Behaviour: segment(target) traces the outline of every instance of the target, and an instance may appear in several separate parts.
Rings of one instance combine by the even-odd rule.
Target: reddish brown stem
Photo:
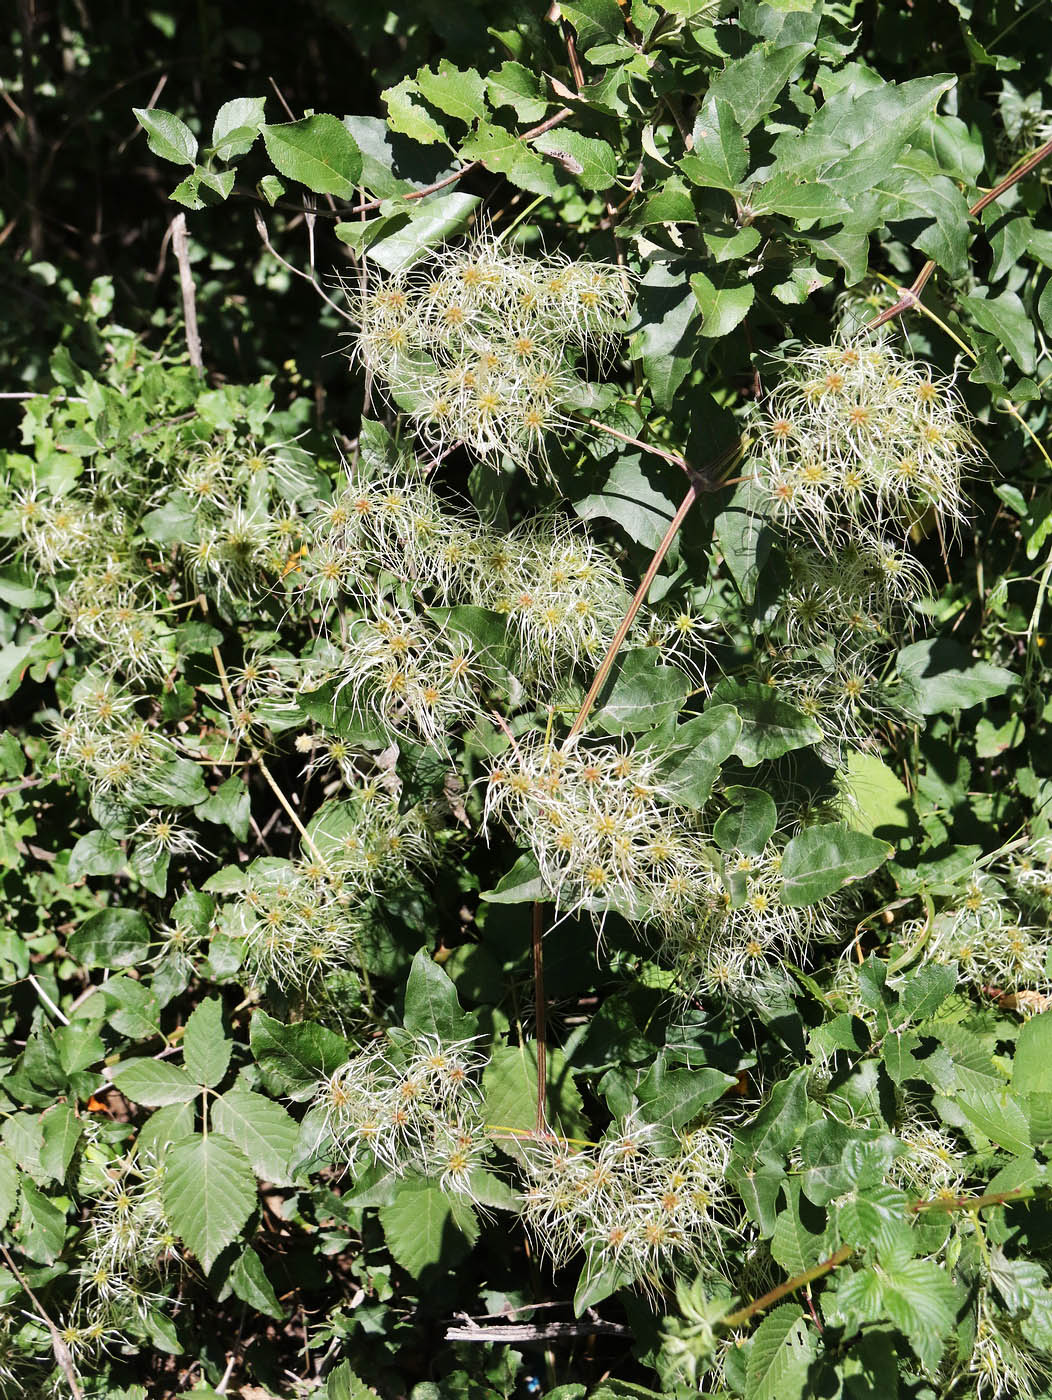
[[[536,1130],[538,1134],[545,1134],[548,1130],[546,1107],[547,1084],[546,1065],[546,1002],[543,969],[543,936],[544,930],[543,903],[535,900],[532,907],[532,944],[535,1011],[535,1032],[537,1063],[537,1107]]]
[[[844,1244],[830,1256],[803,1273],[791,1278],[735,1312],[727,1315],[721,1320],[722,1326],[732,1330],[741,1325],[758,1313],[764,1311],[788,1295],[829,1273],[852,1256],[855,1247]]]
[[[422,189],[409,192],[403,197],[407,200],[417,200],[422,199],[445,187],[457,182],[480,166],[481,162],[476,160],[470,162],[451,174]],[[544,134],[567,119],[572,113],[570,108],[562,108],[551,117],[521,135],[520,140],[525,142]],[[354,206],[344,212],[344,217],[372,212],[379,209],[384,200],[374,199]]]
[[[1052,141],[1045,144],[1017,170],[1008,175],[970,207],[969,213],[973,218],[1015,184],[1035,169],[1052,154]],[[867,329],[875,329],[887,323],[915,305],[921,292],[937,267],[934,261],[929,260],[923,267],[912,285],[894,305],[886,309],[868,323]]]
[[[580,732],[603,685],[638,612],[648,593],[660,566],[686,516],[697,497],[697,487],[692,483],[656,551],[625,615],[621,622],[576,716],[567,737],[567,744]]]

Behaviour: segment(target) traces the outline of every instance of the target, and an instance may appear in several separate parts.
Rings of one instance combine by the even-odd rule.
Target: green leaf
[[[417,1036],[435,1036],[444,1042],[458,1041],[472,1036],[477,1028],[477,1019],[461,1009],[455,986],[426,949],[420,949],[414,957],[406,989],[403,1023],[406,1030]]]
[[[958,1094],[953,1101],[973,1127],[990,1140],[1011,1153],[1022,1156],[1029,1155],[1031,1148],[1029,1118],[1020,1103],[1006,1088],[997,1093],[971,1093]]]
[[[760,682],[741,683],[724,679],[713,689],[712,701],[733,705],[742,719],[742,730],[735,751],[746,767],[754,767],[763,761],[779,757],[789,751],[819,742],[822,736],[820,728],[814,720],[779,698],[775,689]]]
[[[878,830],[889,835],[908,830],[912,817],[912,803],[905,785],[878,755],[852,750],[837,776],[837,784],[845,799],[845,824],[854,829],[874,835]]]
[[[699,332],[703,337],[717,339],[729,334],[746,316],[754,300],[755,290],[752,284],[726,285],[731,275],[728,271],[722,276],[718,287],[704,273],[695,273],[691,278],[691,285],[702,316]]]
[[[665,1054],[659,1054],[648,1072],[636,1088],[640,1119],[645,1123],[663,1126],[676,1133],[685,1128],[702,1113],[703,1109],[720,1098],[736,1083],[736,1078],[717,1069],[704,1066],[669,1070]]]
[[[435,245],[451,237],[465,226],[481,202],[478,197],[459,192],[436,196],[413,206],[407,223],[369,245],[366,251],[368,257],[389,272],[399,271],[421,258]],[[337,225],[338,230],[349,226]]]
[[[517,1046],[501,1046],[495,1050],[483,1075],[484,1115],[487,1122],[518,1130],[534,1131],[537,1123],[537,1066],[536,1045],[533,1041]],[[557,1047],[549,1046],[546,1061],[547,1115],[550,1126],[568,1136],[586,1136],[582,1098],[574,1082],[565,1054]],[[502,1141],[498,1145],[511,1156],[519,1155],[515,1141]]]
[[[0,1229],[4,1228],[13,1213],[18,1201],[19,1181],[19,1171],[12,1156],[6,1148],[0,1148]]]
[[[799,1305],[785,1303],[767,1315],[756,1329],[749,1352],[746,1367],[748,1400],[803,1400],[808,1373],[817,1349],[814,1333],[806,1324]]]
[[[632,359],[640,361],[645,380],[656,405],[667,408],[690,368],[693,338],[692,327],[699,315],[699,307],[686,274],[672,266],[658,263],[647,269],[637,288],[635,313],[630,326]]]
[[[802,1067],[774,1085],[768,1101],[741,1132],[741,1145],[762,1160],[782,1166],[782,1158],[800,1140],[808,1121],[808,1070]]]
[[[33,1182],[23,1175],[21,1181],[22,1208],[17,1229],[20,1249],[29,1259],[47,1264],[54,1263],[63,1249],[66,1230],[66,1211],[41,1192]]]
[[[605,519],[614,520],[634,540],[652,551],[660,544],[675,513],[677,502],[653,485],[650,477],[641,470],[639,456],[632,454],[618,457],[598,491],[573,502],[574,511],[582,520]],[[677,488],[682,478],[677,477]]]
[[[89,917],[70,936],[68,942],[69,956],[85,967],[119,968],[141,965],[148,955],[151,939],[145,919],[137,911],[118,908],[107,908]]]
[[[348,1059],[348,1042],[334,1032],[312,1022],[302,1022],[286,1025],[256,1009],[250,1022],[250,1046],[266,1086],[271,1093],[302,1101],[313,1096],[319,1080],[330,1075]]]
[[[494,123],[484,122],[462,143],[460,153],[464,160],[478,160],[492,172],[502,174],[515,184],[534,193],[548,195],[558,195],[559,182],[551,166],[514,133]]]
[[[1017,292],[1005,291],[995,298],[983,297],[976,294],[958,298],[958,303],[982,329],[992,334],[1009,353],[1024,374],[1031,374],[1036,370],[1037,356],[1037,343],[1034,325]]]
[[[917,1258],[898,1263],[885,1282],[882,1291],[884,1311],[891,1321],[905,1333],[919,1358],[929,1371],[935,1371],[941,1357],[944,1343],[954,1326],[957,1312],[963,1300],[945,1271],[932,1260]]]
[[[114,1068],[113,1080],[119,1090],[132,1101],[150,1107],[188,1102],[200,1095],[201,1089],[182,1069],[166,1061],[147,1058],[126,1060]]]
[[[487,902],[501,904],[522,903],[545,899],[549,893],[548,886],[540,874],[533,855],[524,853],[518,856],[511,870],[502,876],[493,890],[483,892],[480,897]]]
[[[67,874],[70,883],[75,883],[87,875],[103,876],[115,874],[123,868],[125,861],[124,852],[113,838],[99,829],[80,837],[70,853]]]
[[[891,1186],[877,1186],[860,1193],[853,1192],[839,1206],[836,1216],[837,1227],[844,1242],[860,1248],[873,1247],[881,1254],[890,1253],[909,1231],[906,1215],[907,1197],[903,1192]]]
[[[325,1385],[324,1400],[375,1400],[377,1392],[365,1384],[353,1371],[349,1362],[345,1361],[329,1373]]]
[[[744,57],[730,62],[713,80],[709,89],[709,102],[724,101],[731,108],[743,134],[747,134],[775,106],[780,94],[792,75],[812,50],[811,45],[801,43],[778,47],[762,43]]]
[[[586,136],[566,128],[559,128],[537,138],[533,144],[535,148],[556,159],[563,169],[574,176],[588,190],[603,191],[613,184],[617,175],[617,158],[611,146],[603,140]]]
[[[822,1257],[825,1240],[824,1233],[815,1234],[804,1225],[799,1217],[798,1201],[778,1214],[769,1245],[772,1257],[790,1276],[802,1273],[814,1265]]]
[[[765,503],[762,492],[746,463],[744,469],[747,479],[736,486],[726,506],[717,516],[714,523],[714,537],[725,566],[744,602],[751,604],[754,600],[759,575],[769,557],[774,536],[764,516]]]
[[[254,143],[264,119],[265,98],[237,98],[227,102],[220,108],[213,125],[211,143],[215,156],[224,161],[246,154]]]
[[[601,707],[596,711],[594,722],[598,728],[609,734],[620,734],[656,728],[678,712],[691,687],[690,679],[677,667],[660,664],[659,654],[655,648],[643,648],[625,652],[615,664],[612,674],[600,696]]]
[[[186,1022],[183,1043],[184,1067],[196,1084],[206,1087],[213,1087],[221,1081],[227,1071],[233,1048],[233,1042],[226,1035],[223,1024],[223,1007],[220,998],[215,997],[200,1001]]]
[[[40,1154],[41,1167],[58,1183],[64,1182],[74,1152],[84,1130],[84,1125],[76,1116],[70,1103],[55,1106],[44,1113],[41,1120],[43,1143]]]
[[[730,705],[710,704],[702,714],[676,727],[669,742],[669,755],[660,767],[660,783],[677,804],[700,812],[706,805],[721,764],[733,753],[740,737],[742,725],[737,711]]]
[[[177,164],[194,165],[198,149],[198,142],[190,128],[174,114],[156,109],[133,109],[134,115],[147,134],[147,143],[151,151],[163,159]]]
[[[381,93],[382,99],[388,108],[388,123],[392,131],[403,134],[418,142],[429,144],[446,141],[446,133],[443,126],[437,122],[431,113],[418,101],[419,89],[414,79],[408,77]]]
[[[353,200],[362,168],[362,158],[356,142],[345,126],[332,114],[316,114],[297,121],[277,125],[265,124],[261,128],[268,155],[279,174],[297,181],[317,193],[333,194],[347,200]]]
[[[232,776],[224,781],[215,792],[195,808],[196,815],[215,824],[227,827],[236,840],[243,841],[247,838],[251,816],[251,803],[248,789],[242,777]]]
[[[562,15],[575,28],[579,50],[585,52],[599,43],[610,43],[625,35],[625,19],[616,0],[568,0],[560,8]]]
[[[691,152],[679,161],[680,168],[690,181],[697,186],[719,188],[730,191],[736,190],[748,167],[748,147],[730,104],[710,94],[698,111],[693,130],[693,144]]]
[[[1052,1085],[1052,1012],[1045,1011],[1024,1022],[1019,1031],[1013,1062],[1012,1077],[1012,1087],[1014,1092],[1021,1094],[1048,1091]]]
[[[453,1201],[432,1182],[410,1179],[399,1182],[394,1202],[378,1211],[387,1246],[396,1262],[414,1277],[418,1277],[429,1267],[444,1263],[448,1269],[467,1256],[471,1242],[459,1228],[469,1217],[454,1215]]]
[[[234,1294],[254,1310],[279,1320],[284,1319],[285,1313],[266,1274],[258,1255],[251,1246],[246,1246],[231,1267],[228,1277],[230,1286]]]
[[[212,1102],[211,1119],[213,1129],[229,1138],[239,1146],[250,1162],[257,1176],[276,1185],[286,1185],[289,1181],[289,1160],[297,1141],[299,1127],[283,1106],[260,1094],[236,1086]]]
[[[985,661],[973,660],[961,644],[949,638],[937,638],[912,644],[899,651],[896,663],[897,670],[909,687],[910,701],[924,715],[969,708],[985,700],[1002,694],[1018,683],[1019,677],[1004,667]]]
[[[512,107],[521,122],[532,124],[540,121],[551,103],[546,95],[543,83],[536,73],[518,62],[506,61],[494,72],[489,74],[486,80],[487,96],[494,109],[504,106]]]
[[[775,802],[765,790],[743,786],[729,786],[722,795],[733,805],[716,820],[713,832],[714,839],[721,849],[728,852],[739,850],[751,855],[760,855],[774,832],[777,821],[777,810]]]
[[[774,213],[799,221],[819,219],[828,222],[839,222],[837,216],[849,210],[850,206],[831,185],[820,181],[801,183],[784,173],[775,176],[749,192],[748,203],[754,215]]]
[[[421,93],[433,106],[470,126],[477,120],[485,120],[489,114],[485,94],[487,84],[475,69],[461,70],[447,60],[441,59],[435,72],[427,68],[420,69],[416,76],[416,83]]]
[[[212,1134],[206,1138],[195,1133],[175,1143],[166,1155],[162,1189],[162,1198],[167,1218],[184,1243],[199,1259],[206,1273],[210,1271],[218,1255],[235,1240],[256,1203],[256,1185],[249,1163],[240,1149],[222,1135]]]
[[[792,907],[808,905],[873,872],[893,853],[888,844],[862,832],[852,830],[841,823],[806,828],[789,842],[783,854],[781,870],[782,882],[780,896],[782,903]]]

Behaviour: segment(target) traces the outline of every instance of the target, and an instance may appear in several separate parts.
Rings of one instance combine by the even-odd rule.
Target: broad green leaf
[[[808,1072],[806,1068],[797,1070],[774,1085],[768,1100],[741,1132],[740,1137],[742,1147],[764,1161],[780,1165],[783,1157],[800,1139],[808,1123]]]
[[[524,853],[518,856],[511,870],[501,877],[494,889],[482,893],[481,898],[488,902],[499,904],[523,903],[546,899],[550,891],[540,873],[533,855]]]
[[[198,142],[190,128],[179,118],[171,113],[156,109],[133,109],[133,114],[146,132],[148,146],[153,153],[164,159],[177,164],[194,165],[198,149]]]
[[[232,1264],[228,1277],[230,1286],[235,1295],[256,1312],[262,1313],[279,1320],[285,1319],[285,1312],[277,1298],[256,1251],[249,1244]]]
[[[247,153],[257,137],[264,118],[265,98],[237,98],[227,102],[220,108],[213,125],[211,143],[215,155],[220,159],[226,161]]]
[[[555,159],[563,169],[576,178],[588,190],[603,191],[615,182],[617,174],[617,159],[613,149],[607,142],[560,127],[537,138],[533,143],[534,147]]]
[[[691,687],[689,677],[675,666],[661,664],[655,648],[643,648],[625,652],[614,667],[611,677],[600,696],[600,707],[595,713],[594,724],[607,734],[620,734],[656,728],[678,712]]]
[[[223,1135],[213,1133],[207,1137],[195,1133],[175,1143],[166,1155],[162,1191],[165,1212],[173,1228],[187,1246],[199,1259],[206,1273],[210,1271],[218,1255],[235,1240],[256,1203],[256,1184],[249,1164],[243,1152]]]
[[[80,837],[70,854],[67,870],[69,882],[75,883],[86,875],[105,876],[115,874],[123,868],[125,861],[124,852],[115,840],[101,830],[95,830]]]
[[[454,1199],[446,1194],[434,1182],[409,1179],[400,1181],[393,1204],[380,1208],[379,1216],[388,1248],[396,1262],[414,1277],[418,1277],[429,1267],[443,1263],[448,1269],[466,1256],[475,1238],[464,1235],[464,1226],[470,1230],[474,1217],[462,1208],[460,1212],[454,1212]]]
[[[496,1048],[483,1075],[484,1114],[487,1122],[507,1129],[533,1131],[537,1124],[537,1068],[536,1045],[533,1041],[517,1046],[504,1046]],[[547,1117],[551,1128],[569,1136],[588,1137],[582,1115],[583,1101],[574,1081],[564,1053],[556,1047],[548,1046],[546,1061]],[[499,1140],[500,1148],[513,1156],[519,1155],[515,1141]]]
[[[20,1181],[22,1206],[17,1231],[20,1251],[32,1260],[48,1264],[54,1263],[63,1249],[66,1230],[66,1211],[43,1193],[24,1174]]]
[[[1052,1012],[1046,1011],[1027,1020],[1020,1028],[1013,1060],[1012,1086],[1014,1093],[1025,1094],[1052,1090]]]
[[[65,1103],[46,1110],[41,1119],[42,1136],[43,1140],[40,1155],[41,1166],[53,1180],[61,1184],[65,1179],[74,1152],[84,1130],[84,1125],[76,1116],[70,1104]]]
[[[873,835],[878,831],[890,835],[909,829],[912,818],[912,802],[904,784],[879,756],[855,750],[850,753],[837,776],[837,784],[844,797],[844,821],[848,827]]]
[[[760,855],[774,832],[777,821],[777,810],[775,802],[765,790],[753,787],[729,786],[722,795],[733,805],[718,818],[713,830],[714,839],[721,849],[728,852],[739,850],[751,855]]]
[[[938,101],[957,81],[946,74],[899,83],[881,83],[861,93],[848,87],[832,95],[802,132],[794,131],[779,136],[772,147],[777,158],[772,177],[783,175],[798,179],[821,179],[843,199],[875,190],[887,176],[912,135],[933,112]]]
[[[414,79],[407,77],[381,94],[388,111],[388,123],[392,131],[403,134],[418,142],[426,144],[443,143],[447,140],[445,129],[419,100],[419,89]]]
[[[461,1009],[455,986],[426,949],[420,949],[414,957],[406,989],[403,1023],[406,1030],[417,1036],[433,1036],[446,1043],[465,1039],[474,1034],[477,1024],[476,1018]]]
[[[754,214],[777,213],[793,220],[804,221],[818,219],[830,222],[840,222],[838,217],[851,207],[836,191],[832,185],[819,181],[804,183],[795,181],[789,174],[778,174],[749,192],[748,203]]]
[[[84,921],[69,937],[68,950],[71,958],[87,967],[115,968],[137,966],[143,963],[148,955],[151,939],[146,921],[139,912],[127,909],[114,908],[103,910]]]
[[[413,206],[407,223],[369,245],[366,252],[370,260],[392,273],[407,267],[428,253],[431,248],[459,232],[473,215],[480,202],[478,197],[460,192],[453,192],[434,197]]]
[[[1033,374],[1037,361],[1037,345],[1034,325],[1017,293],[1006,291],[994,298],[971,295],[958,297],[958,303],[982,329],[993,335],[1008,352],[1024,374]]]
[[[973,1127],[999,1146],[1017,1155],[1029,1155],[1031,1146],[1028,1116],[1014,1095],[1005,1089],[996,1094],[965,1093],[956,1095],[954,1102]]]
[[[486,83],[476,70],[461,70],[447,60],[441,59],[436,70],[421,68],[416,76],[416,83],[424,98],[433,106],[470,126],[475,120],[485,120],[488,114],[486,98]]]
[[[148,778],[136,787],[136,795],[140,802],[168,806],[196,806],[206,800],[209,795],[201,767],[198,763],[186,758],[176,758],[159,764],[150,770]]]
[[[550,104],[543,82],[535,72],[518,62],[505,61],[498,70],[489,74],[486,80],[486,89],[490,103],[495,109],[504,106],[512,107],[520,121],[526,123],[536,123],[544,116]]]
[[[698,304],[690,285],[689,275],[671,263],[654,263],[644,274],[637,288],[635,312],[630,326],[632,359],[640,361],[648,388],[656,404],[664,408],[671,404],[676,391],[689,371],[693,346],[693,326],[699,315]]]
[[[657,549],[675,513],[679,501],[672,499],[677,488],[682,495],[682,477],[677,475],[667,493],[652,485],[652,479],[663,481],[663,476],[643,473],[638,455],[629,454],[618,457],[598,491],[573,502],[573,508],[581,520],[611,519],[623,528],[630,538],[651,550]]]
[[[374,1400],[378,1393],[362,1381],[353,1371],[349,1362],[345,1361],[329,1373],[325,1385],[324,1400]]]
[[[669,755],[660,767],[660,784],[678,804],[699,811],[706,805],[721,764],[733,753],[740,737],[742,725],[736,710],[731,705],[710,704],[702,714],[676,727],[669,741]]]
[[[826,1250],[824,1233],[814,1233],[805,1226],[800,1217],[798,1200],[779,1213],[769,1245],[772,1257],[790,1276],[802,1273],[818,1262]]]
[[[10,1152],[5,1148],[0,1148],[0,1229],[4,1228],[14,1211],[18,1201],[19,1181],[19,1170]]]
[[[768,1314],[756,1329],[746,1363],[748,1400],[804,1400],[809,1369],[818,1349],[814,1332],[806,1324],[798,1304],[784,1304]]]
[[[150,1107],[189,1102],[200,1094],[201,1089],[183,1070],[167,1061],[143,1058],[125,1061],[115,1067],[113,1077],[116,1087],[132,1101]]]
[[[316,193],[329,193],[350,201],[354,198],[362,167],[361,155],[351,132],[332,114],[316,114],[293,122],[274,125],[265,123],[261,128],[268,155],[279,174],[297,181]]]
[[[504,175],[513,183],[536,194],[557,195],[560,184],[551,166],[515,134],[494,123],[484,122],[462,143],[460,153],[463,159],[480,161],[488,170]]]
[[[349,1048],[344,1038],[323,1026],[307,1021],[285,1025],[260,1010],[255,1010],[250,1023],[250,1046],[264,1082],[270,1092],[300,1102],[313,1096],[319,1080],[328,1076],[347,1061]]]
[[[938,638],[911,644],[899,652],[895,666],[909,688],[909,702],[924,715],[969,708],[985,700],[1002,694],[1018,683],[1019,678],[1006,668],[986,661],[974,660],[960,643],[948,638]]]
[[[762,43],[741,59],[733,60],[713,79],[709,89],[709,102],[725,101],[731,108],[742,132],[747,135],[776,104],[780,94],[795,71],[811,51],[811,45],[801,43],[779,47]]]
[[[822,738],[821,731],[815,721],[779,697],[775,689],[760,682],[738,682],[724,679],[713,689],[712,701],[731,705],[737,710],[742,721],[742,730],[735,751],[746,767],[754,767],[763,761],[779,757],[789,751],[816,743]]]
[[[852,830],[840,823],[806,828],[790,841],[783,854],[781,870],[782,882],[780,897],[784,904],[794,907],[808,905],[873,872],[893,853],[887,843],[862,832]]]
[[[251,817],[251,802],[248,788],[241,777],[234,776],[225,780],[213,794],[195,808],[196,815],[206,820],[228,828],[236,840],[243,841],[247,838]]]
[[[691,276],[691,284],[702,318],[698,333],[707,338],[720,338],[730,333],[744,319],[754,301],[755,289],[751,283],[733,285],[733,274],[727,273],[720,277],[718,286],[704,274],[699,272]]]
[[[562,15],[575,28],[579,50],[586,52],[597,44],[611,42],[625,35],[625,18],[616,0],[568,0],[560,8]]]
[[[937,1367],[946,1340],[954,1327],[957,1313],[963,1299],[947,1274],[935,1261],[916,1258],[897,1263],[889,1273],[882,1290],[883,1308],[889,1319],[905,1333],[922,1363],[932,1372]]]
[[[685,1128],[710,1104],[716,1101],[736,1084],[736,1077],[706,1066],[669,1070],[665,1055],[659,1054],[649,1071],[636,1088],[636,1097],[639,1103],[639,1116],[643,1122],[666,1127],[675,1133]]]
[[[217,996],[200,1001],[186,1022],[183,1043],[184,1066],[189,1076],[199,1085],[212,1088],[221,1081],[227,1071],[234,1044],[226,1035],[223,1024],[223,1005]]]
[[[909,1231],[906,1215],[907,1197],[903,1192],[891,1186],[877,1186],[862,1192],[853,1192],[839,1206],[836,1212],[836,1223],[842,1240],[858,1248],[874,1248],[881,1254],[891,1252]]]
[[[748,169],[748,148],[730,103],[710,95],[699,109],[693,130],[693,148],[678,164],[692,184],[735,191]]]
[[[769,557],[774,535],[766,520],[764,510],[766,503],[761,489],[752,477],[752,471],[747,463],[742,467],[747,479],[737,484],[727,504],[714,521],[714,538],[725,566],[744,601],[751,604],[755,596],[759,575]]]

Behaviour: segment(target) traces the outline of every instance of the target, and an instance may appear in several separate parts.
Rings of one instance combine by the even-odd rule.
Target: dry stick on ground
[[[198,327],[195,290],[188,252],[186,217],[181,211],[173,220],[170,227],[172,244],[178,267],[188,352],[191,364],[200,375],[204,371],[201,341]]]
[[[0,1241],[0,1250],[12,1274],[35,1306],[39,1320],[44,1323],[50,1335],[52,1347],[57,1364],[62,1371],[74,1400],[83,1400],[84,1393],[77,1379],[70,1351],[61,1334],[27,1281],[15,1263],[6,1246]]]

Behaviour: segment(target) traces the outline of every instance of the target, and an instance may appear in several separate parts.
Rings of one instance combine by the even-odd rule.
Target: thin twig
[[[658,570],[682,523],[697,497],[697,488],[693,481],[665,533],[593,679],[592,683],[573,722],[566,740],[566,745],[581,731],[638,612],[648,594]]]
[[[1044,162],[1052,153],[1052,141],[1048,141],[1018,169],[1008,175],[969,208],[969,215],[974,217],[996,200],[1010,188]],[[924,265],[912,285],[894,305],[880,313],[867,324],[867,329],[875,329],[889,322],[918,303],[919,295],[935,270],[936,262],[929,260]]]
[[[788,1295],[831,1272],[855,1253],[854,1246],[844,1244],[830,1256],[803,1273],[791,1278],[740,1309],[723,1317],[721,1321],[721,1326],[732,1330],[740,1326],[758,1313],[764,1311]]]
[[[315,276],[307,273],[296,267],[279,254],[270,241],[266,225],[259,210],[253,210],[258,234],[265,248],[287,271],[309,283],[323,300],[344,319],[353,322],[354,318],[328,296]]]
[[[544,922],[542,901],[534,901],[532,908],[532,945],[535,1012],[535,1032],[537,1063],[537,1105],[536,1130],[538,1134],[545,1134],[548,1130],[546,1107],[547,1085],[546,1046],[546,1003],[543,968],[543,944]]]
[[[425,198],[443,188],[460,180],[480,166],[481,162],[472,161],[451,174],[422,189],[406,193],[403,198],[407,200],[417,200]],[[525,142],[544,134],[567,119],[572,113],[570,108],[562,108],[551,117],[522,134],[518,139]],[[380,208],[384,199],[374,199],[357,205],[344,212],[344,216],[368,213]]]
[[[9,1269],[36,1308],[40,1319],[48,1329],[56,1361],[64,1375],[74,1400],[83,1400],[84,1393],[77,1379],[70,1351],[54,1322],[50,1318],[40,1301],[15,1263],[5,1244],[0,1241],[0,1249]]]
[[[44,1004],[59,1021],[68,1026],[70,1022],[66,1015],[59,1008],[46,992],[35,975],[31,973],[27,975],[27,980],[33,987]]]
[[[203,373],[204,366],[197,317],[195,289],[188,251],[186,217],[181,211],[172,221],[170,228],[173,249],[178,266],[188,352],[191,364],[199,374]]]

